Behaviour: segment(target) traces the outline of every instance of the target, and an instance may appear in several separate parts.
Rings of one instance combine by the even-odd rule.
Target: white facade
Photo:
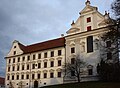
[[[17,41],[13,42],[13,48],[12,46],[11,50],[6,58],[7,63],[6,72],[6,88],[7,88],[12,85],[15,87],[13,88],[18,88],[20,86],[20,81],[21,82],[23,83],[21,85],[24,86],[25,88],[34,87],[34,82],[37,81],[38,83],[38,87],[44,86],[48,85],[59,84],[63,83],[63,78],[61,73],[61,77],[58,77],[58,72],[61,72],[62,67],[62,63],[64,63],[65,57],[65,51],[64,47],[61,47],[50,49],[40,51],[26,54],[21,54],[22,50],[20,48],[18,43],[19,43],[18,41],[16,42]],[[52,50],[54,52],[54,56],[51,57],[50,54]],[[50,73],[53,73],[53,78],[50,78]],[[53,61],[54,65],[52,66],[50,65],[51,61]],[[58,51],[60,50],[61,51],[61,55],[58,55]],[[58,61],[61,61],[61,65],[58,66]],[[44,62],[48,63],[47,64],[46,68],[45,66],[44,68]],[[45,53],[47,53],[47,57],[45,59],[44,54]],[[44,78],[44,73],[46,73],[46,78]],[[13,51],[16,51],[16,55],[12,54],[15,52]],[[33,64],[35,64],[35,68],[33,68]],[[34,78],[32,78],[32,76],[34,73]],[[29,65],[29,68],[27,68],[27,65]],[[38,74],[40,74],[40,77],[38,77]],[[40,54],[40,59],[38,55]],[[33,58],[34,54],[35,56],[33,60]],[[29,75],[28,79],[27,76],[27,75]],[[29,55],[29,59],[28,61],[28,57]],[[18,67],[19,65],[19,69],[18,71]],[[17,59],[20,58],[20,60]],[[40,64],[40,65],[37,64],[41,63]],[[11,77],[13,76],[14,78]],[[19,76],[18,78],[16,77]],[[19,52],[20,50],[21,52]],[[24,61],[23,59],[24,57]],[[10,70],[9,68],[10,66]],[[22,77],[23,76],[25,77]],[[11,85],[10,83],[11,82]]]
[[[68,59],[75,58],[76,55],[80,55],[82,60],[83,58],[84,60],[88,65],[89,66],[83,69],[84,70],[82,74],[83,79],[80,81],[88,81],[97,80],[97,69],[96,69],[98,62],[99,64],[100,58],[100,54],[99,43],[99,39],[102,33],[103,34],[105,32],[105,28],[102,28],[107,24],[100,25],[103,20],[104,20],[106,15],[109,16],[107,15],[109,14],[104,15],[100,14],[97,9],[97,7],[90,6],[90,2],[88,0],[86,3],[86,7],[80,12],[80,16],[77,20],[77,21],[72,23],[71,26],[72,26],[67,32],[67,36],[65,37],[66,41],[66,58]],[[89,37],[93,37],[92,42],[93,42],[92,46],[93,50],[89,52],[88,53],[87,46],[87,42],[88,44],[87,39]],[[90,68],[93,72],[92,75],[89,75],[89,70]],[[75,50],[75,52],[73,53],[71,53],[71,48],[74,48]],[[68,80],[69,82],[69,79],[66,79],[66,81]],[[86,28],[89,27],[90,27],[90,29]],[[71,60],[66,60],[69,61]]]
[[[87,0],[85,8],[80,12],[80,16],[74,24],[74,22],[70,25],[72,26],[67,32],[67,36],[65,36],[65,46],[64,46],[53,48],[42,50],[30,53],[24,53],[24,48],[23,50],[20,46],[20,44],[18,41],[14,41],[12,47],[10,51],[6,57],[6,63],[7,61],[6,70],[6,88],[8,88],[10,85],[10,81],[14,87],[17,88],[18,88],[19,85],[20,87],[20,82],[22,82],[21,85],[25,87],[26,88],[30,88],[34,87],[35,82],[38,82],[38,87],[49,85],[61,84],[67,81],[70,81],[70,79],[64,79],[64,78],[61,72],[62,66],[68,58],[69,59],[73,58],[78,54],[82,56],[84,60],[88,65],[87,67],[83,69],[82,81],[88,81],[97,80],[97,74],[96,67],[100,59],[100,53],[99,42],[101,34],[105,32],[106,31],[106,27],[109,23],[109,15],[106,11],[105,15],[103,15],[100,13],[98,11],[97,7],[94,7],[90,5],[90,1]],[[89,47],[88,41],[87,38],[90,37],[91,37],[92,41],[92,48]],[[51,62],[52,60],[54,64],[52,68],[51,66]],[[74,52],[71,53],[71,48],[74,48]],[[58,51],[61,50],[61,55],[58,55]],[[53,50],[54,54],[51,58],[51,53]],[[47,66],[45,68],[44,66],[45,62],[47,62]],[[59,60],[61,61],[61,65],[59,67],[58,63],[60,63]],[[46,52],[47,52],[47,56],[46,58],[44,57]],[[41,63],[39,69],[38,67],[38,63]],[[35,64],[35,68],[33,70],[33,64]],[[27,65],[29,65],[30,66],[28,70],[27,69]],[[58,73],[60,76],[60,72],[62,76],[58,77]],[[93,49],[89,51],[88,48]],[[50,73],[53,76],[51,77],[50,78]],[[40,58],[39,59],[39,54],[41,54]],[[18,61],[18,58],[20,58],[20,61]],[[91,72],[93,73],[89,73],[89,69]],[[32,77],[34,73],[34,78],[32,78]],[[40,74],[40,77],[38,77],[38,74]],[[19,75],[19,78],[17,78],[17,75]],[[44,75],[47,75],[47,77],[44,77]],[[28,79],[27,76],[27,75],[29,75]],[[28,57],[29,55],[29,59],[28,61]],[[16,69],[19,68],[19,70]],[[24,61],[23,59],[24,57]],[[24,74],[24,78],[23,76]],[[14,79],[13,77],[14,75]]]

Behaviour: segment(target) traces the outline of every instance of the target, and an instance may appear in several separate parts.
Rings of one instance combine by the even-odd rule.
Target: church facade
[[[63,66],[65,62],[74,58],[79,54],[82,58],[87,63],[86,67],[82,69],[81,74],[82,74],[81,79],[81,81],[94,81],[98,80],[97,75],[97,71],[96,67],[100,60],[100,49],[99,45],[100,37],[106,30],[109,23],[110,22],[108,22],[110,18],[108,13],[106,11],[104,15],[99,12],[97,7],[91,6],[90,1],[88,0],[85,3],[85,7],[80,13],[80,15],[76,22],[73,21],[72,25],[71,23],[71,28],[67,31],[67,35],[60,38],[55,39],[39,43],[26,46],[15,40],[12,45],[10,51],[6,57],[6,74],[5,83],[6,88],[12,87],[17,88],[21,87],[26,88],[35,88],[43,86],[59,84],[62,84],[68,82],[75,82],[75,80],[69,78],[65,78],[62,71]]]

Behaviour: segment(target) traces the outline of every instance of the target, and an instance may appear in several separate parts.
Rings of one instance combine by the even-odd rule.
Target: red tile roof
[[[64,47],[65,45],[65,38],[64,37],[62,38],[58,38],[56,39],[43,42],[30,45],[26,46],[22,45],[24,44],[19,43],[20,48],[22,49],[24,53],[30,53],[39,51],[44,50],[55,48],[60,47]]]
[[[0,85],[4,85],[5,83],[5,78],[0,77]]]

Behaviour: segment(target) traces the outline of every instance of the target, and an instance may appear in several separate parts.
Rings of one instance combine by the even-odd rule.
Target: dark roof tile
[[[24,44],[19,43],[19,47],[20,45],[21,51],[22,49],[24,53],[30,53],[39,51],[44,50],[50,49],[54,48],[61,47],[65,46],[65,38],[64,37],[62,38],[58,38],[56,39],[43,42],[30,45],[26,46],[22,45]]]

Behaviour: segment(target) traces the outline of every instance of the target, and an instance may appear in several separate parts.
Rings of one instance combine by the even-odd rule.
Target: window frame
[[[91,26],[87,26],[87,31],[91,31],[92,29],[92,27]]]
[[[54,72],[50,72],[50,78],[54,78]]]
[[[50,67],[54,67],[54,61],[50,61]]]
[[[54,57],[54,51],[51,51],[51,57]]]
[[[44,75],[43,78],[47,78],[47,73],[42,74]]]
[[[75,53],[75,47],[71,47],[71,54]]]
[[[88,17],[87,19],[87,23],[91,22],[91,17]]]
[[[58,50],[58,56],[61,56],[62,54],[62,50]]]
[[[61,66],[62,64],[62,60],[58,60],[58,66]]]
[[[44,58],[47,58],[47,52],[44,53]]]
[[[44,68],[47,68],[47,62],[44,62]]]
[[[58,78],[62,77],[62,76],[61,72],[58,72],[57,75]]]

